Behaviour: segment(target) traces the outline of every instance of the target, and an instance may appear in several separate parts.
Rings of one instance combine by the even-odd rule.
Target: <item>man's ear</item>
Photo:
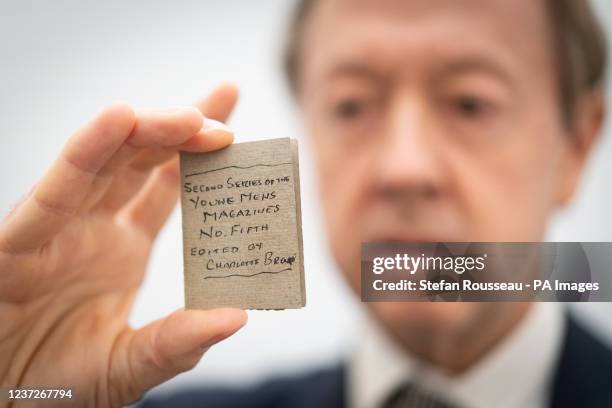
[[[571,128],[567,132],[567,142],[562,165],[559,193],[557,202],[559,206],[566,206],[571,201],[578,186],[582,173],[601,132],[605,118],[606,104],[604,93],[602,89],[597,88],[583,94],[577,103]]]

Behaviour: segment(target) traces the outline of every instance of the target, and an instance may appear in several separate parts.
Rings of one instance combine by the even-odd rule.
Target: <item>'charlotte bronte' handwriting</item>
[[[212,258],[208,259],[206,266],[206,270],[231,269],[238,269],[244,267],[258,265],[286,265],[291,266],[295,261],[295,255],[287,256],[280,256],[271,251],[267,251],[264,255],[263,260],[259,257],[247,259],[236,259],[229,261],[217,261]]]

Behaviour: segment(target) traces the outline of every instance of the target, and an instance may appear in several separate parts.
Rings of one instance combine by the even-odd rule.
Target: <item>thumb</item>
[[[109,395],[110,400],[123,404],[134,401],[151,388],[170,379],[178,374],[194,367],[208,348],[230,336],[246,324],[247,315],[244,310],[228,308],[207,310],[179,310],[138,330],[127,333],[119,340],[112,358],[114,362],[110,375],[109,393],[116,395]]]

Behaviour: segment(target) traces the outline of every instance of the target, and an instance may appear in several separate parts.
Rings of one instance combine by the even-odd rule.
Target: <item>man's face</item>
[[[566,158],[571,147],[560,114],[552,36],[544,1],[522,0],[327,0],[317,2],[306,27],[301,58],[300,96],[317,156],[321,192],[333,254],[351,284],[358,292],[360,283],[360,244],[364,241],[405,240],[410,241],[534,241],[542,239],[548,217],[565,194]],[[467,303],[373,303],[374,312],[388,324],[410,328],[461,328],[486,313],[487,304]]]

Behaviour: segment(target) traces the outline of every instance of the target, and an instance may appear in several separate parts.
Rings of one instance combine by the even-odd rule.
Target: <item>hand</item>
[[[70,387],[80,406],[105,407],[120,406],[140,398],[145,391],[194,366],[209,347],[231,335],[246,323],[246,312],[236,309],[177,311],[138,330],[131,329],[127,322],[134,298],[142,281],[154,239],[175,205],[179,192],[178,150],[206,152],[221,148],[233,142],[233,133],[216,120],[225,121],[237,100],[236,87],[223,84],[196,107],[184,107],[161,110],[133,110],[125,104],[116,104],[106,109],[70,139],[54,164],[26,198],[0,223],[0,387]]]

